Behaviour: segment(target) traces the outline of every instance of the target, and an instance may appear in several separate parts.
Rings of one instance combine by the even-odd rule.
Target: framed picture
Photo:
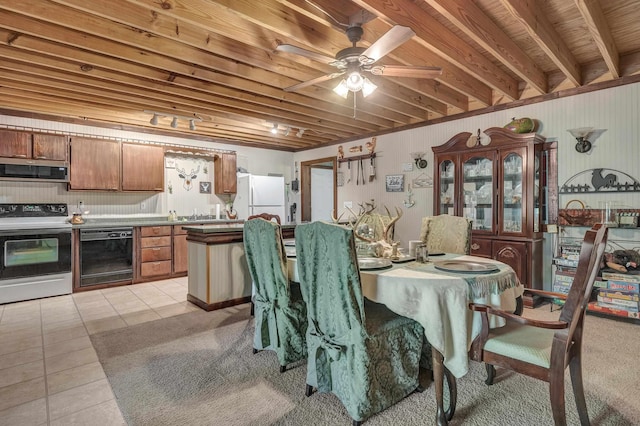
[[[402,192],[404,189],[404,175],[400,174],[401,175],[387,175],[385,179],[386,187],[386,192]]]
[[[165,157],[165,168],[175,168],[175,158]]]
[[[211,194],[211,182],[205,181],[200,181],[199,184],[199,192],[202,193],[207,194]]]

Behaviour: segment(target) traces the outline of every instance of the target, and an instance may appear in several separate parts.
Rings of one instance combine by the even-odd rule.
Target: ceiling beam
[[[588,0],[575,0],[576,5],[582,16],[587,26],[589,32],[600,52],[613,78],[620,78],[620,73],[619,54],[614,40],[609,27],[604,16],[600,5],[598,1]]]

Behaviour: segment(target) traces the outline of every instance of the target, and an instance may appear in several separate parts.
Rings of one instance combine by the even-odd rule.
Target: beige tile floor
[[[186,301],[187,281],[185,277],[166,280],[15,303],[0,305],[0,426],[55,425],[96,425],[105,426],[125,424],[101,365],[89,338],[91,334],[172,316],[199,309]]]

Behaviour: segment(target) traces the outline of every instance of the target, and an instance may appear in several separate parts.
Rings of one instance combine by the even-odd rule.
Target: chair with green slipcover
[[[331,392],[339,398],[356,425],[373,415],[393,405],[418,388],[419,364],[424,335],[423,327],[413,320],[396,314],[383,305],[371,301],[363,297],[357,260],[353,230],[337,225],[319,222],[297,226],[296,231],[297,264],[303,295],[307,304],[309,325],[306,337],[308,346],[306,395],[310,397],[314,387],[320,392]]]
[[[280,371],[284,372],[288,364],[305,359],[307,351],[305,336],[307,328],[307,318],[306,307],[300,291],[299,284],[289,282],[286,259],[280,226],[276,223],[260,218],[245,221],[243,233],[245,252],[248,266],[255,288],[253,299],[255,314],[254,352],[265,349],[275,351],[280,365]]]
[[[427,244],[427,249],[430,253],[439,252],[462,254],[470,254],[471,248],[471,240],[472,222],[467,218],[445,214],[441,214],[443,215],[423,217],[420,235],[420,240]]]
[[[590,425],[583,387],[581,360],[582,337],[585,313],[603,254],[607,243],[607,227],[598,224],[586,232],[581,248],[578,264],[573,282],[567,295],[558,321],[545,321],[529,319],[479,304],[470,304],[471,309],[482,314],[482,329],[478,338],[473,342],[470,352],[471,359],[485,363],[488,375],[486,383],[492,385],[496,366],[548,382],[553,417],[556,425],[566,425],[565,400],[565,369],[569,367],[572,385],[581,425]],[[508,323],[502,327],[489,329],[488,315],[496,315],[506,319]],[[560,294],[530,289],[532,293],[544,296],[564,298]],[[522,396],[527,397],[525,390]]]

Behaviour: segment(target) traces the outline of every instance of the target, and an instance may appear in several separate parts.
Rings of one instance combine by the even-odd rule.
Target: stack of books
[[[640,275],[633,275],[608,272],[603,272],[602,277],[606,282],[606,287],[600,287],[597,292],[597,301],[589,304],[589,309],[596,311],[624,317],[636,318],[640,318]]]

